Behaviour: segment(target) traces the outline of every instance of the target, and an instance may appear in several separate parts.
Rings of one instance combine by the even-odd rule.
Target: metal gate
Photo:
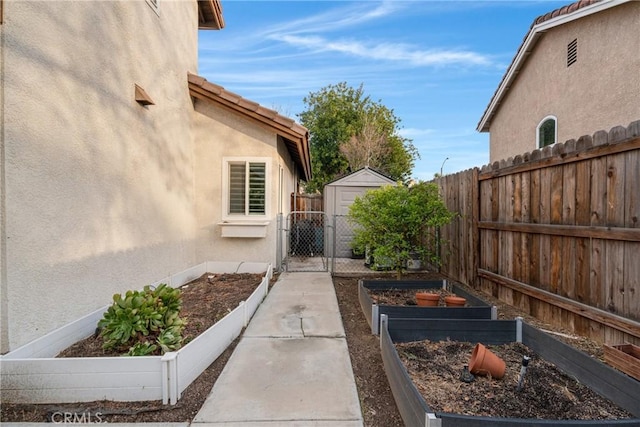
[[[320,271],[328,271],[329,265],[327,256],[331,235],[329,231],[330,225],[324,212],[312,211],[293,211],[284,218],[280,215],[279,220],[280,237],[278,241],[278,262],[285,271],[311,272]]]

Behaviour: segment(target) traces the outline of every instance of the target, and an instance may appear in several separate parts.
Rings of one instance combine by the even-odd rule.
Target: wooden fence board
[[[606,261],[607,266],[606,281],[606,291],[607,309],[619,315],[625,315],[624,310],[624,246],[623,242],[615,241],[606,241]],[[624,153],[610,156],[607,159],[607,201],[606,210],[607,225],[612,226],[625,226],[624,217],[625,195],[623,182],[625,171],[625,162]]]
[[[480,241],[479,254],[479,266],[493,272],[497,271],[493,255],[494,240],[497,235],[497,231],[489,230],[479,230]],[[493,196],[494,180],[488,181],[489,180],[480,182],[480,192],[479,211],[481,219],[492,220],[493,208]],[[481,278],[479,285],[480,290],[489,294],[493,294],[490,282]],[[480,201],[485,201],[481,204]]]
[[[571,298],[575,298],[575,284],[576,254],[576,238],[564,237],[562,239],[562,278],[560,292],[561,295]],[[576,186],[576,166],[574,162],[563,167],[562,202],[562,224],[567,225],[575,225]]]
[[[467,220],[467,229],[468,233],[471,238],[467,249],[468,251],[469,260],[467,268],[470,269],[468,286],[469,285],[473,287],[477,286],[477,271],[479,263],[479,256],[478,252],[479,242],[479,231],[477,226],[477,222],[479,215],[479,202],[478,173],[478,169],[474,167],[468,177],[470,192],[468,202],[471,208]]]
[[[521,176],[521,186],[522,190],[521,201],[522,205],[521,212],[521,223],[529,223],[531,220],[531,172],[524,172]],[[521,256],[521,280],[527,283],[530,283],[531,269],[532,269],[531,264],[532,257],[529,251],[531,244],[530,245],[531,235],[528,233],[521,233],[521,244],[520,248]],[[528,299],[523,301],[523,305],[527,303]]]
[[[551,168],[551,191],[550,214],[550,224],[562,224],[562,197],[563,187],[562,183],[563,177],[563,170],[561,166],[556,166]],[[562,237],[551,236],[550,241],[550,275],[549,288],[552,292],[557,293],[562,289],[562,278],[561,274],[563,261],[562,250]]]
[[[572,310],[552,298],[548,299],[514,286],[506,286],[488,272],[585,305],[635,320],[640,318],[640,263],[637,255],[640,251],[640,191],[636,190],[640,179],[640,139],[637,134],[640,120],[626,129],[619,127],[610,135],[602,131],[595,136],[582,137],[574,144],[561,144],[542,153],[535,152],[514,162],[505,161],[440,179],[448,208],[455,208],[462,218],[445,231],[451,242],[451,253],[442,270],[450,277],[489,293],[546,321],[563,325],[600,341],[625,340],[640,343],[640,337],[614,322],[604,322],[598,317],[584,316],[581,311]]]
[[[580,226],[590,226],[590,182],[591,164],[588,160],[576,164],[575,219],[575,223]],[[576,241],[576,283],[575,298],[580,302],[591,304],[589,287],[590,281],[590,241],[585,238],[578,238]],[[579,322],[581,326],[581,330],[586,330],[589,326]]]
[[[520,174],[514,174],[511,181],[512,183],[511,187],[512,195],[511,199],[512,209],[511,217],[508,222],[515,223],[522,223],[522,182]],[[522,234],[517,232],[511,233],[513,245],[512,247],[513,269],[512,276],[522,281],[523,261],[523,255],[521,250],[522,238]],[[514,303],[516,306],[520,306],[521,299],[519,293],[514,296]]]
[[[539,224],[541,220],[541,212],[540,208],[541,200],[540,170],[531,171],[531,178],[530,182],[531,188],[530,192],[531,198],[530,219],[530,223],[535,224]],[[540,287],[540,243],[541,239],[539,235],[532,235],[529,241],[530,245],[529,251],[530,255],[530,283]]]
[[[624,242],[624,286],[625,298],[623,308],[623,312],[630,317],[640,321],[640,242]],[[625,228],[640,229],[640,190],[638,187],[640,184],[640,151],[635,151],[626,153],[625,178]]]
[[[605,241],[598,239],[592,239],[591,244],[590,296],[589,298],[590,304],[601,309],[606,309],[605,278],[607,266],[605,259],[606,252]],[[606,225],[606,157],[593,159],[591,163],[591,226],[602,226]]]

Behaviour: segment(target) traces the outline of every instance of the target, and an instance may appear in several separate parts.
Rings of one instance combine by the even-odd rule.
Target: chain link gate
[[[278,222],[279,237],[277,244],[277,262],[280,271],[305,272],[330,271],[332,275],[341,275],[381,273],[390,269],[386,266],[373,262],[369,255],[352,252],[353,226],[348,221],[346,215],[335,215],[328,217],[324,212],[314,211],[293,211],[288,216],[278,215]]]
[[[332,220],[332,237],[329,255],[330,259],[332,275],[369,274],[385,270],[375,265],[371,265],[369,254],[354,252],[352,249],[354,236],[353,225],[348,220],[346,215],[333,215]]]
[[[329,262],[327,255],[331,238],[330,225],[325,212],[313,211],[293,211],[284,218],[279,217],[281,237],[278,241],[279,247],[279,252],[278,262],[285,271],[310,272],[329,271]]]

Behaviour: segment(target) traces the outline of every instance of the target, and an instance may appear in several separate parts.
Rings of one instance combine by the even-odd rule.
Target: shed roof
[[[504,75],[496,91],[490,101],[477,126],[478,132],[488,132],[493,118],[499,109],[501,103],[523,67],[538,41],[543,36],[545,32],[553,28],[564,24],[602,11],[628,2],[633,0],[580,0],[540,16],[534,20],[515,56]]]
[[[223,87],[207,81],[204,77],[189,73],[188,80],[190,95],[206,102],[210,102],[228,110],[238,113],[250,119],[272,131],[283,138],[288,150],[300,172],[301,179],[308,181],[311,177],[311,169],[309,143],[309,133],[307,129],[297,123],[292,119],[281,115],[275,111],[264,107],[253,101],[247,99],[227,90]]]
[[[396,182],[389,177],[375,170],[368,167],[365,167],[360,169],[328,183],[324,186],[368,186],[386,184],[395,184]]]

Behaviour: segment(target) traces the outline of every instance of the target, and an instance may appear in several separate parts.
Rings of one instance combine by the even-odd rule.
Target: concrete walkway
[[[329,273],[283,273],[254,316],[204,404],[191,424],[195,427],[247,426],[251,427],[274,426],[354,427],[363,425],[362,417],[343,326],[331,278]]]

